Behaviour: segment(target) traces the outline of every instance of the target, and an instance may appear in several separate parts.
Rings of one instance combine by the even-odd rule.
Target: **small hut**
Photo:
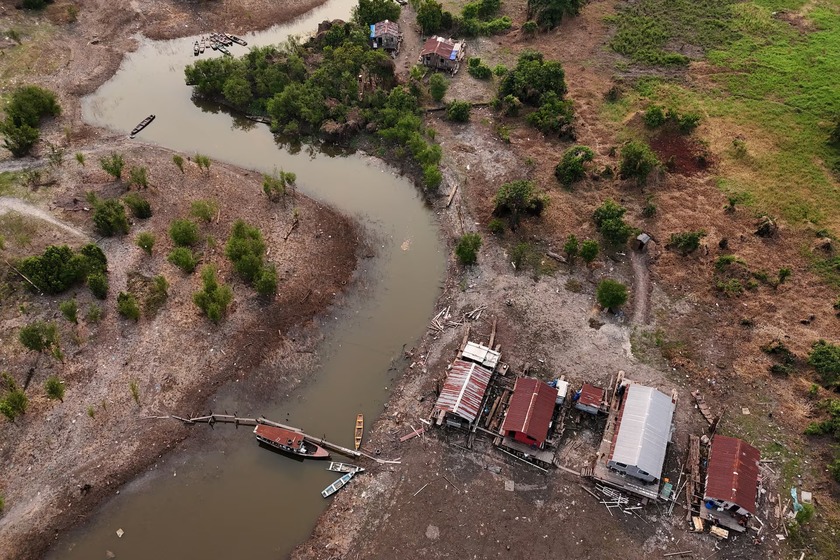
[[[449,71],[454,73],[458,70],[460,63],[463,59],[466,46],[464,42],[432,36],[424,44],[420,56],[420,62],[425,66],[436,69]]]
[[[371,47],[375,49],[380,48],[387,51],[398,51],[401,39],[400,29],[398,24],[387,20],[370,25],[370,39]]]
[[[633,240],[632,244],[632,248],[637,251],[642,252],[646,249],[651,240],[651,236],[649,234],[642,232]]]

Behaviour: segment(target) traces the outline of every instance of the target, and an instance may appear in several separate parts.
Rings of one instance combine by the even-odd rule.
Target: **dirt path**
[[[33,205],[15,198],[7,197],[0,197],[0,215],[13,212],[41,219],[64,230],[73,235],[85,238],[91,237],[87,233],[73,226],[67,224],[57,219],[47,212]]]
[[[650,274],[648,266],[648,257],[646,253],[642,253],[635,251],[631,251],[630,254],[634,276],[633,291],[633,322],[639,324],[649,324],[649,301],[651,285],[650,284]]]

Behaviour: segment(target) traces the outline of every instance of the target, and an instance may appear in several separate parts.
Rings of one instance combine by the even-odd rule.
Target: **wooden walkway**
[[[380,464],[399,464],[401,460],[388,460],[369,455],[363,452],[347,448],[320,438],[314,437],[305,433],[300,429],[263,418],[245,418],[227,414],[212,414],[189,418],[173,415],[169,417],[191,425],[205,423],[211,426],[217,423],[221,423],[248,426],[255,426],[261,424],[277,427],[301,433],[306,441],[316,444],[335,452],[353,458],[365,457]]]

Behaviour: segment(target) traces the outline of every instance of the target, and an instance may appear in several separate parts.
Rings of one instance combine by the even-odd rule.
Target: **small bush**
[[[470,117],[471,108],[472,108],[470,103],[466,101],[453,100],[447,105],[446,114],[448,120],[455,122],[468,122]]]
[[[184,172],[184,160],[182,156],[177,154],[172,157],[173,162],[183,175]]]
[[[840,380],[840,346],[829,343],[821,339],[814,343],[808,358],[808,364],[814,367],[821,379],[824,386],[829,387],[837,385]]]
[[[45,390],[48,397],[53,400],[58,400],[63,402],[63,398],[65,394],[65,387],[63,382],[56,376],[52,374],[45,382]]]
[[[423,166],[423,180],[425,189],[430,192],[437,192],[439,188],[443,178],[442,172],[437,164],[429,164]]]
[[[126,292],[119,292],[117,299],[117,309],[120,315],[129,319],[136,321],[140,318],[140,309],[137,300],[133,294]]]
[[[430,95],[434,101],[439,102],[443,99],[448,89],[449,83],[447,79],[440,73],[435,73],[430,77],[429,84]]]
[[[478,233],[466,233],[459,238],[455,251],[458,258],[461,264],[466,266],[475,264],[477,261],[478,252],[482,244],[482,239]]]
[[[214,216],[215,216],[219,209],[218,202],[211,200],[197,200],[192,202],[190,212],[193,217],[207,223],[211,222]]]
[[[488,230],[493,234],[499,236],[503,235],[505,231],[506,227],[504,222],[500,219],[496,218],[492,218],[488,223]]]
[[[266,248],[260,229],[249,225],[240,219],[234,223],[225,251],[226,256],[231,260],[237,273],[245,280],[250,283],[254,282],[263,266],[263,260]]]
[[[643,120],[646,126],[650,128],[656,128],[662,126],[667,121],[666,112],[660,105],[650,105],[644,113]]]
[[[129,179],[128,181],[129,185],[133,185],[138,187],[147,188],[148,186],[148,178],[147,169],[142,166],[140,167],[131,167],[129,171]]]
[[[100,158],[100,165],[103,170],[117,180],[119,180],[125,165],[124,159],[122,155],[115,152],[113,152],[107,157]]]
[[[28,406],[28,398],[23,390],[17,384],[12,376],[7,373],[3,373],[2,378],[7,389],[0,399],[0,412],[12,422],[19,416],[25,413]]]
[[[59,309],[63,316],[70,322],[74,323],[78,323],[78,307],[77,303],[75,299],[72,299],[61,302],[59,305]]]
[[[176,247],[168,256],[168,261],[179,268],[185,273],[190,274],[194,271],[197,265],[197,260],[190,249],[185,247]]]
[[[687,255],[698,249],[700,244],[700,240],[706,236],[706,232],[702,230],[697,231],[691,231],[671,234],[669,244],[683,255]]]
[[[81,166],[85,166],[85,156],[82,152],[78,152],[75,154],[75,158],[77,161]]]
[[[570,234],[567,239],[564,245],[563,249],[567,256],[570,263],[572,263],[579,253],[580,249],[579,242],[577,238],[574,234]]]
[[[477,79],[484,80],[490,79],[493,73],[492,69],[487,65],[482,62],[480,58],[473,57],[468,60],[468,73],[473,77]]]
[[[165,303],[168,298],[168,293],[169,283],[163,275],[157,275],[152,281],[151,287],[144,303],[144,311],[147,316],[154,316]]]
[[[123,196],[123,201],[129,208],[135,218],[142,219],[149,219],[152,215],[152,211],[150,203],[143,197],[135,193],[130,193]]]
[[[22,345],[28,349],[37,352],[45,352],[57,346],[59,342],[57,329],[55,324],[51,322],[36,321],[21,328],[18,338]]]
[[[88,275],[86,280],[88,287],[96,298],[103,300],[107,297],[109,287],[109,283],[106,275],[101,272],[95,272],[89,275]]]
[[[101,319],[102,313],[102,308],[95,304],[92,304],[88,310],[85,319],[88,323],[95,324],[99,323]]]
[[[259,271],[254,281],[254,288],[260,296],[268,299],[272,298],[277,294],[278,281],[276,267],[273,263],[263,266]]]
[[[624,178],[635,178],[639,185],[643,185],[647,180],[648,175],[656,168],[660,165],[659,160],[647,144],[639,141],[630,141],[621,149],[620,166],[620,175]]]
[[[199,169],[203,169],[204,171],[209,172],[210,164],[211,166],[211,161],[209,157],[200,154],[196,154],[194,159]]]
[[[600,282],[597,288],[596,295],[597,300],[602,307],[606,309],[613,310],[624,304],[628,298],[628,292],[626,286],[619,282],[609,279],[605,279]]]
[[[96,204],[93,216],[94,227],[98,233],[104,236],[109,237],[122,234],[127,234],[130,228],[124,207],[117,199],[111,199]]]
[[[534,21],[530,20],[523,23],[521,27],[522,34],[528,37],[534,37],[538,30],[538,24]]]
[[[171,238],[175,244],[180,247],[187,247],[196,245],[199,240],[199,233],[197,225],[192,221],[185,219],[177,219],[172,222],[170,226],[169,233]]]
[[[525,215],[539,216],[547,205],[548,201],[547,197],[535,193],[533,182],[525,180],[516,180],[502,185],[498,190],[494,199],[494,214],[499,217],[508,216],[511,227],[516,228],[521,217]]]
[[[592,161],[595,155],[591,149],[585,146],[574,146],[565,151],[560,161],[555,168],[554,174],[558,181],[565,187],[569,187],[574,183],[584,178],[586,173],[585,164]]]
[[[597,258],[599,251],[599,245],[597,241],[593,240],[585,240],[581,245],[580,251],[580,255],[583,260],[588,264],[592,262]]]
[[[624,222],[622,218],[626,211],[626,209],[608,198],[593,214],[593,220],[596,224],[596,228],[601,232],[607,242],[612,245],[624,245],[635,230]]]
[[[676,115],[675,120],[679,131],[685,134],[692,132],[699,124],[701,118],[699,114],[693,113],[682,114]]]
[[[137,235],[135,241],[136,245],[144,251],[150,256],[156,241],[154,234],[150,232],[142,232]]]
[[[129,387],[131,396],[135,403],[139,405],[139,387],[137,381],[132,379],[129,383]]]
[[[202,276],[203,286],[202,290],[193,294],[193,301],[212,322],[218,323],[224,315],[233,298],[233,294],[229,286],[219,283],[216,277],[216,272],[213,267],[207,266],[202,271]]]

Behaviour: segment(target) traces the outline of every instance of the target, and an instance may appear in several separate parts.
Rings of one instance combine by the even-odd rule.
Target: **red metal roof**
[[[754,515],[756,511],[755,505],[759,472],[759,466],[760,454],[758,450],[740,439],[716,435],[712,441],[710,455],[708,464],[705,497],[734,503]]]
[[[378,37],[387,34],[398,36],[400,33],[398,24],[394,22],[388,20],[384,20],[374,24],[374,31],[373,36]]]
[[[263,424],[259,424],[255,429],[255,433],[278,444],[288,446],[293,448],[297,448],[304,437],[302,433]]]
[[[581,390],[580,396],[578,400],[579,404],[596,408],[599,408],[604,400],[605,390],[587,383],[584,383]]]
[[[424,56],[430,54],[436,54],[447,60],[451,59],[452,52],[455,48],[455,43],[440,37],[435,36],[431,37],[424,43],[420,56]]]
[[[517,379],[509,405],[508,411],[503,424],[503,432],[519,432],[527,435],[541,444],[545,440],[553,414],[557,391],[538,379],[525,377]]]
[[[490,371],[474,363],[458,360],[454,360],[443,387],[435,405],[435,409],[441,410],[452,413],[471,422],[477,417],[492,374]]]

